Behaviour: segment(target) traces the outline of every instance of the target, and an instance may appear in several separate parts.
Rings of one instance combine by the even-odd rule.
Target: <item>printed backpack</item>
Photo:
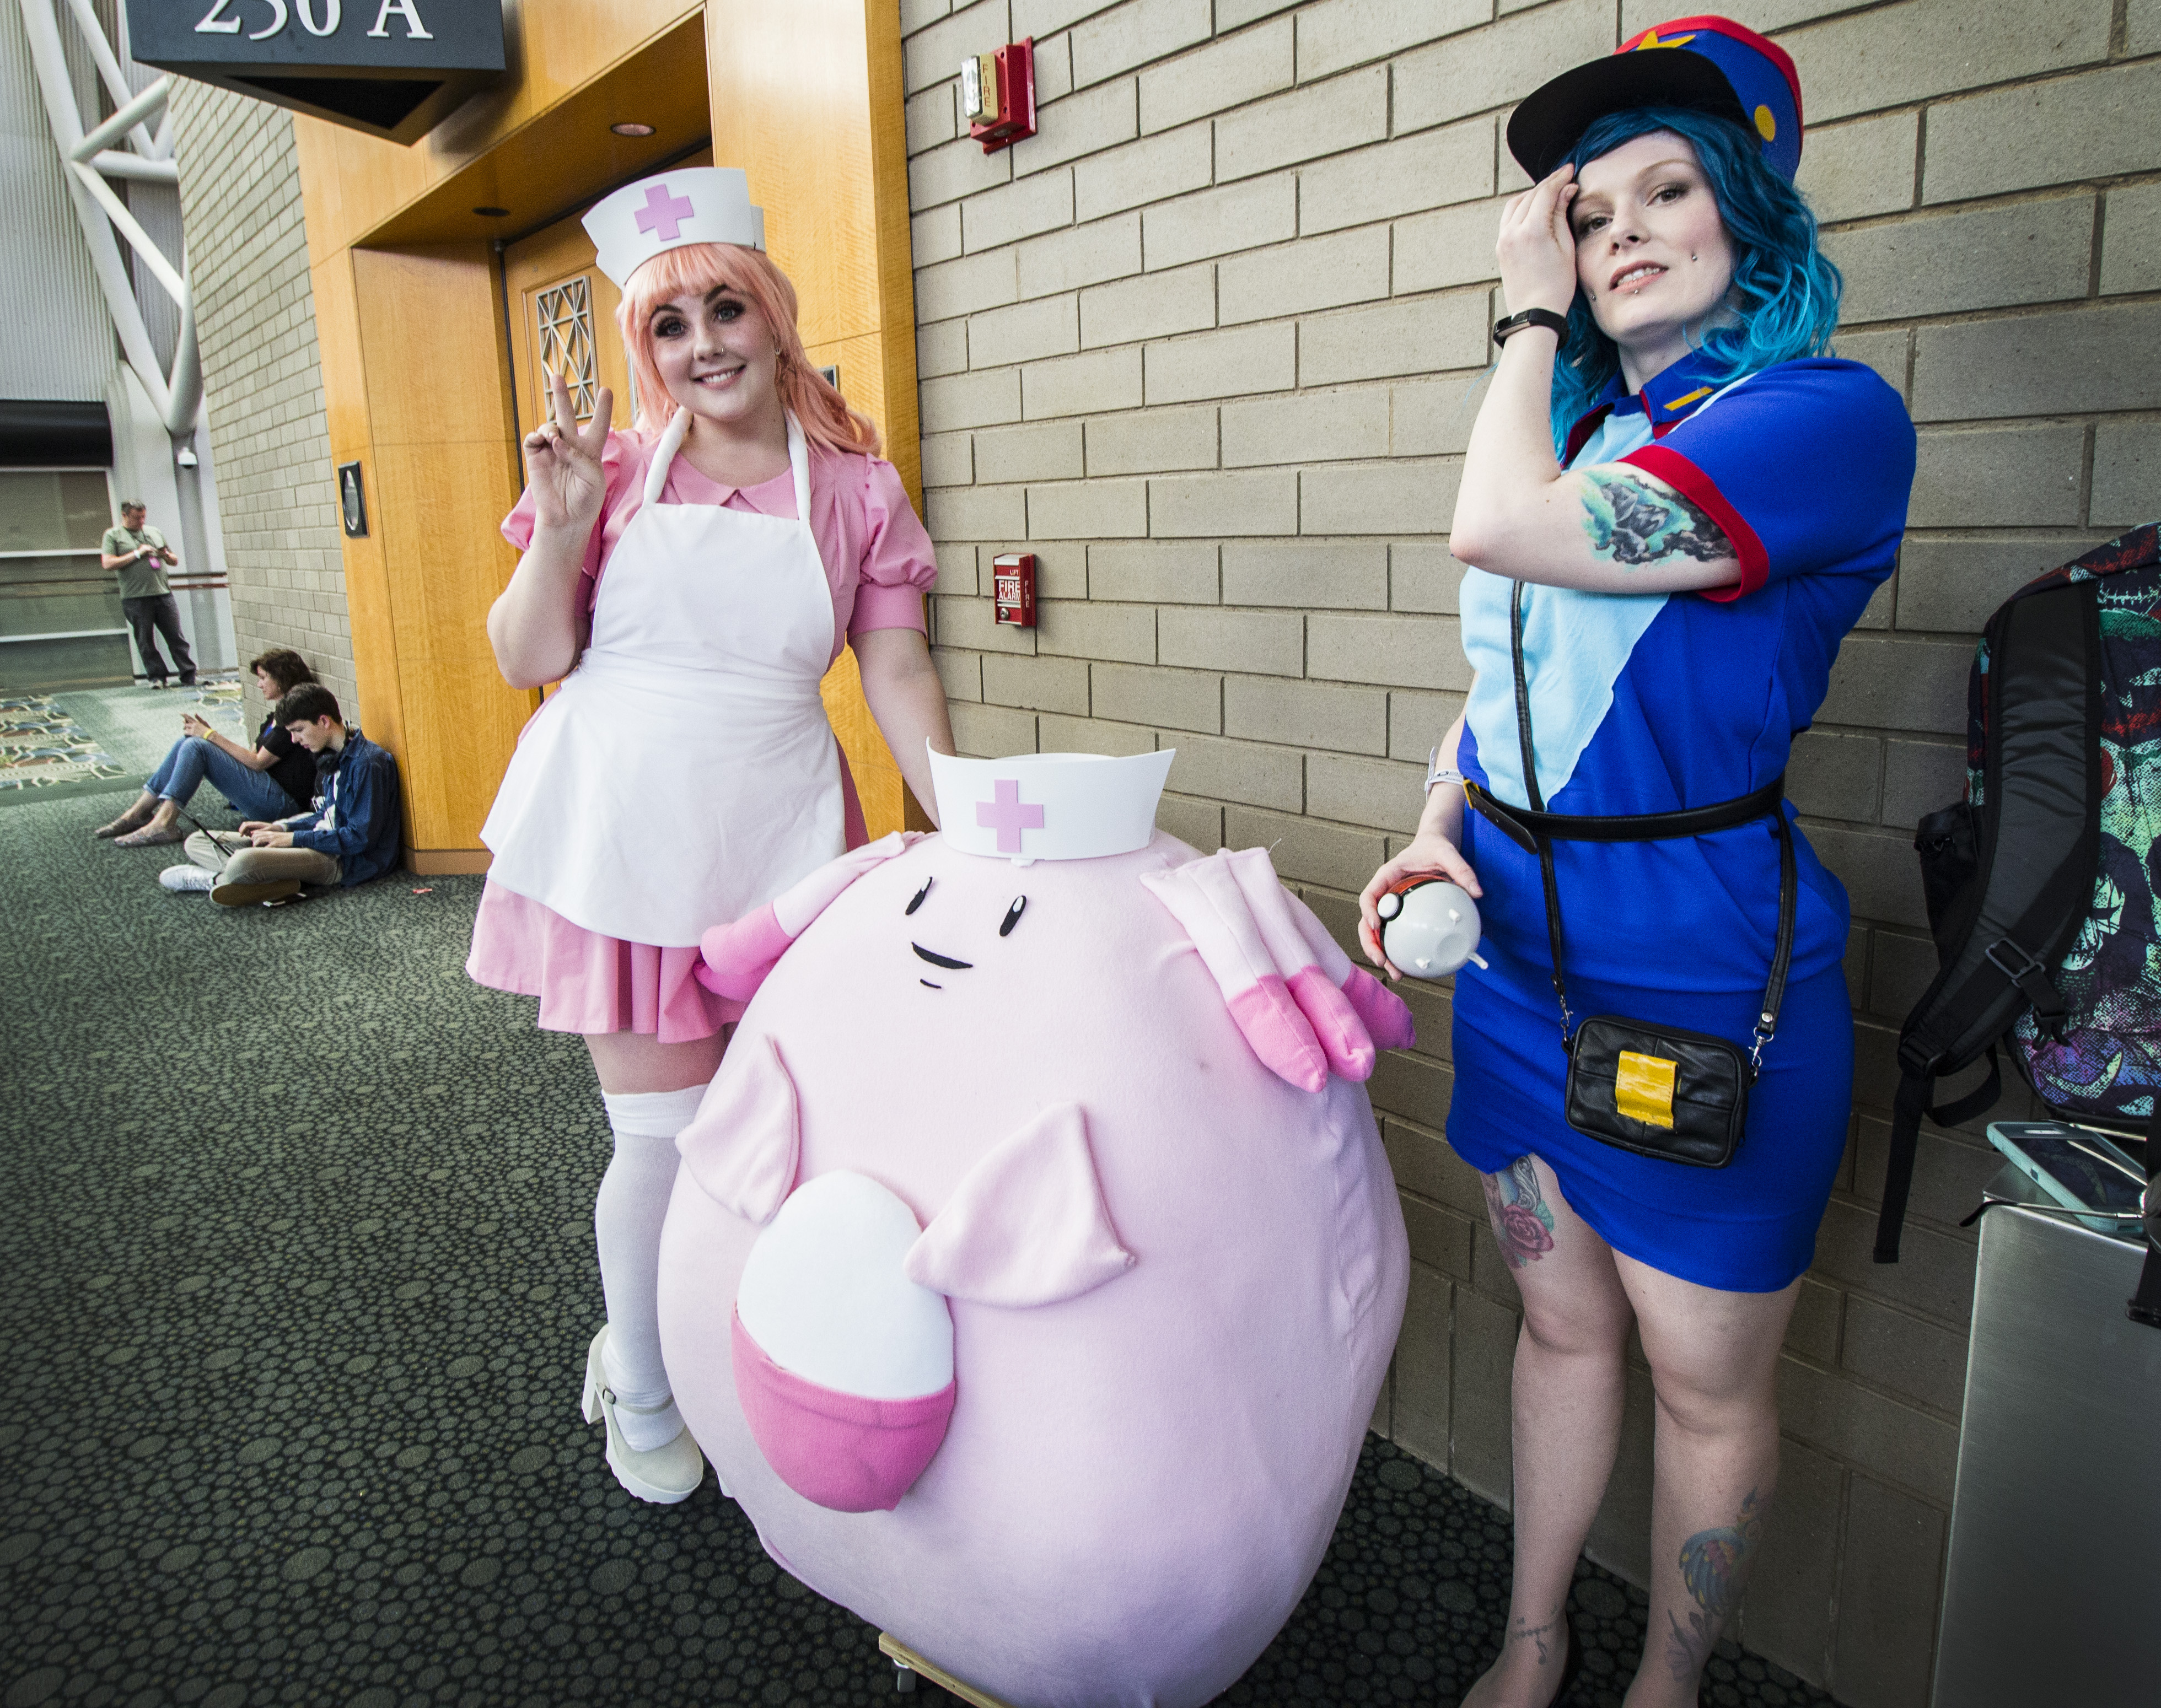
[[[2161,524],[2147,524],[2028,583],[1997,610],[1987,624],[1970,675],[1968,778],[1965,797],[1922,820],[1915,841],[1940,971],[1904,1021],[1898,1052],[1901,1073],[1874,1258],[1896,1263],[1921,1117],[1950,1127],[1984,1112],[2000,1095],[1999,1043],[2047,1106],[2060,1117],[2139,1133],[2153,1122],[2161,1076],[2161,908],[2157,907],[2157,862],[2161,862]],[[1987,1082],[1955,1104],[1931,1107],[1934,1081],[1987,1057]]]

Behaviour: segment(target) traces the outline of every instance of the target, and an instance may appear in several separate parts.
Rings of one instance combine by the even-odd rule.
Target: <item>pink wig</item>
[[[672,416],[674,406],[654,359],[650,324],[655,308],[683,294],[701,297],[723,284],[756,306],[773,331],[780,346],[775,382],[784,406],[797,418],[809,442],[845,451],[878,455],[880,439],[873,423],[854,409],[808,360],[797,325],[797,294],[785,275],[762,252],[731,244],[697,243],[668,249],[638,266],[625,288],[617,316],[638,396],[637,428],[657,435]]]

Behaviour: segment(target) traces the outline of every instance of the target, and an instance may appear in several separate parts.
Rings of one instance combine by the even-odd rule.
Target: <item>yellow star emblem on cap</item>
[[[1646,32],[1643,39],[1638,42],[1635,50],[1640,51],[1660,48],[1677,47],[1694,40],[1694,33],[1664,39],[1659,38],[1655,29]]]

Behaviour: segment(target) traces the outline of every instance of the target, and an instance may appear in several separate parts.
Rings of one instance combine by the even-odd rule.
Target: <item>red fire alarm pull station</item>
[[[971,138],[980,142],[987,155],[1036,134],[1036,112],[1033,60],[1033,39],[1030,36],[988,54],[967,58],[961,65],[961,102]]]
[[[998,555],[993,559],[993,590],[996,623],[1030,628],[1036,626],[1035,590],[1036,559],[1034,554]]]

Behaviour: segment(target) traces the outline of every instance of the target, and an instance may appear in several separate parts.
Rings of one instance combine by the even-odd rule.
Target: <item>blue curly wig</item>
[[[1783,361],[1827,353],[1838,318],[1842,287],[1841,273],[1819,250],[1816,220],[1799,191],[1763,162],[1757,138],[1728,121],[1695,111],[1652,107],[1607,114],[1591,125],[1567,158],[1578,168],[1644,134],[1666,130],[1691,143],[1705,174],[1734,254],[1734,272],[1728,302],[1733,311],[1702,328],[1696,345],[1714,367],[1713,382],[1721,385]],[[1617,347],[1599,328],[1580,289],[1570,307],[1552,384],[1551,422],[1557,450],[1564,449],[1570,429],[1620,371]]]

